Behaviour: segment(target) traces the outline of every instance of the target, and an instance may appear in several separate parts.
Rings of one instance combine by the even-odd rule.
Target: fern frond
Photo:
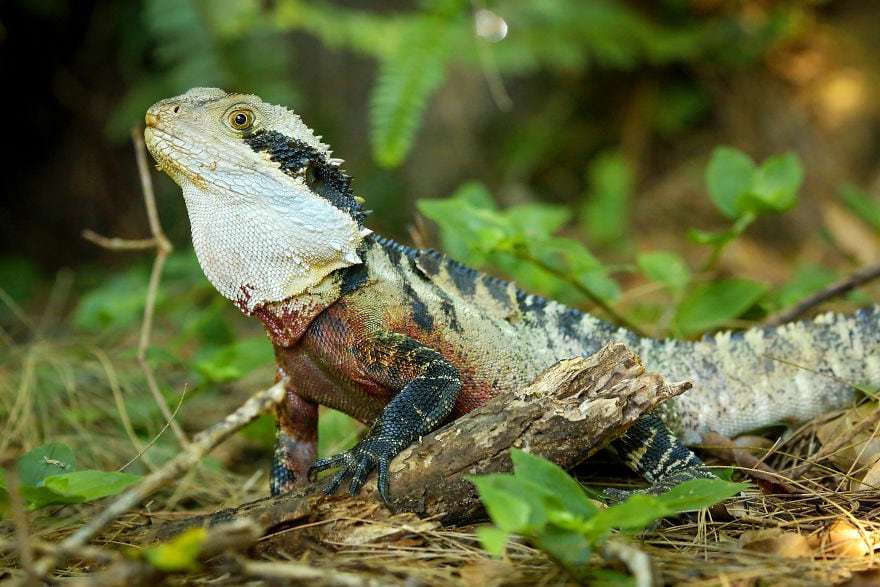
[[[451,24],[445,19],[433,17],[424,17],[407,32],[397,50],[381,62],[378,79],[373,89],[370,107],[371,135],[374,158],[380,166],[391,167],[399,165],[408,153],[428,100],[445,79],[445,67],[450,54]]]

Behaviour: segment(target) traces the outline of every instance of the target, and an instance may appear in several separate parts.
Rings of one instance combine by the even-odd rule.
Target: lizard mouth
[[[157,168],[167,174],[179,184],[185,179],[203,189],[207,186],[206,179],[181,162],[187,155],[177,144],[181,141],[178,137],[157,126],[158,116],[151,122],[149,113],[146,118],[147,126],[144,131],[145,143],[157,164]]]

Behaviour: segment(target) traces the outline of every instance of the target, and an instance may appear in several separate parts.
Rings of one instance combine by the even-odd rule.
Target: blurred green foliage
[[[493,15],[514,33],[500,42],[490,33],[475,32],[474,6],[465,0],[423,0],[407,11],[370,11],[327,2],[283,0],[268,4],[258,1],[146,0],[139,18],[145,26],[130,38],[124,56],[130,89],[111,121],[109,131],[119,138],[159,95],[172,95],[190,87],[212,85],[229,88],[247,88],[272,101],[296,105],[300,100],[286,73],[296,68],[288,31],[311,35],[331,49],[345,49],[378,61],[378,72],[370,100],[371,138],[376,163],[394,167],[404,162],[430,97],[444,84],[451,68],[485,69],[488,65],[502,75],[521,76],[543,70],[562,76],[595,68],[632,70],[638,67],[703,62],[734,68],[751,64],[773,45],[797,33],[804,9],[795,4],[774,6],[763,23],[743,23],[735,10],[697,12],[678,2],[661,2],[647,16],[621,0],[543,0],[539,2],[500,0],[488,3]],[[657,115],[657,126],[668,133],[690,123],[705,106],[700,89],[680,84],[671,89]]]

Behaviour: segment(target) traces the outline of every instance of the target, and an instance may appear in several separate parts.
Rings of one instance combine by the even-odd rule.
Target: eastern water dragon
[[[279,373],[288,375],[287,400],[278,410],[278,434],[270,482],[272,494],[283,493],[315,472],[338,467],[326,490],[333,493],[348,478],[350,493],[357,494],[371,470],[377,469],[380,494],[388,501],[388,467],[393,457],[420,437],[502,393],[525,386],[548,367],[563,359],[593,353],[610,341],[622,341],[640,355],[647,367],[673,380],[693,380],[694,389],[665,403],[657,413],[644,417],[611,447],[657,491],[691,478],[711,475],[690,449],[708,430],[730,436],[774,423],[805,420],[853,402],[856,385],[880,386],[880,309],[876,306],[849,315],[825,314],[809,321],[737,332],[721,332],[698,341],[646,339],[583,312],[522,291],[513,284],[468,268],[434,251],[411,248],[374,234],[364,226],[366,215],[339,160],[298,116],[282,106],[269,105],[256,96],[196,87],[179,96],[157,102],[146,113],[145,142],[160,168],[180,185],[188,211],[194,247],[203,271],[219,292],[265,325],[275,350]],[[340,410],[371,426],[367,435],[350,450],[315,462],[319,403]]]

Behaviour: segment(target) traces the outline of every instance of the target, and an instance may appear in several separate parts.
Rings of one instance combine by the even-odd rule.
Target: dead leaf
[[[768,529],[744,532],[740,539],[740,544],[745,550],[757,551],[785,558],[801,558],[813,556],[813,551],[807,538],[800,534],[792,532],[785,532],[778,528]]]
[[[872,428],[853,435],[852,430],[866,419],[874,416],[877,408],[875,403],[870,403],[846,411],[839,417],[820,425],[816,430],[817,436],[824,446],[839,441],[841,437],[851,436],[851,440],[827,458],[841,471],[846,472],[874,465],[880,458],[880,437],[872,436]]]
[[[872,532],[866,529],[859,529],[848,520],[840,519],[810,538],[810,545],[822,555],[831,558],[856,558],[865,556],[873,551],[877,538]]]

